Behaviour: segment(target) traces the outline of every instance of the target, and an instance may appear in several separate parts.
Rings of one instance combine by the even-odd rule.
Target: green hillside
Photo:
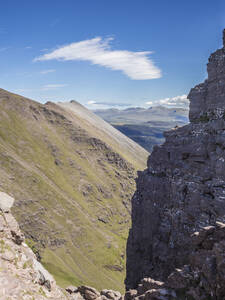
[[[130,220],[130,199],[135,187],[136,169],[144,169],[148,153],[134,143],[126,149],[126,143],[118,143],[112,134],[109,140],[106,133],[94,129],[92,125],[88,125],[89,121],[73,112],[58,105],[51,103],[44,105],[0,89],[0,190],[12,195],[17,199],[13,212],[27,238],[27,242],[40,257],[43,263],[61,286],[87,284],[99,289],[106,288],[122,290],[125,273],[125,246]]]

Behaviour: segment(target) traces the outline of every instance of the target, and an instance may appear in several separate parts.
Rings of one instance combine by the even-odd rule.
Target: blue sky
[[[35,1],[21,0],[9,0],[0,2],[0,87],[23,95],[41,102],[52,101],[66,101],[74,99],[92,108],[112,106],[118,107],[133,106],[143,106],[147,103],[180,102],[181,106],[185,96],[194,85],[203,81],[206,77],[206,63],[211,52],[222,46],[222,30],[225,26],[225,5],[222,0],[191,0],[187,1],[177,0],[66,0],[62,1],[56,0]]]

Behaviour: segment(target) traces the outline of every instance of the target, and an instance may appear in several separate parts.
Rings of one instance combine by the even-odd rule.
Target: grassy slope
[[[142,169],[148,153],[138,147],[138,153],[127,151],[125,145],[120,149],[117,143],[112,143],[112,136],[110,147],[95,135],[91,131],[92,127],[73,114],[54,104],[43,105],[16,95],[0,90],[0,189],[16,197],[14,213],[20,225],[28,238],[28,242],[41,253],[42,261],[62,287],[71,284],[78,285],[84,283],[95,287],[99,289],[104,288],[123,289],[125,244],[130,221],[129,212],[129,200],[134,190],[134,183],[135,171],[132,166],[132,157],[135,168]],[[117,147],[120,154],[114,154],[113,147]],[[101,139],[106,135],[102,134]],[[124,160],[125,156],[129,161]]]

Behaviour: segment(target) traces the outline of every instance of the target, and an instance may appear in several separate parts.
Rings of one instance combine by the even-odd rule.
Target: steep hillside
[[[130,108],[122,110],[116,109],[95,110],[94,112],[99,116],[108,122],[117,129],[125,135],[140,145],[148,151],[151,152],[154,145],[162,144],[164,141],[163,132],[172,128],[176,126],[180,126],[185,125],[188,121],[188,109],[182,108],[169,108],[162,106],[155,106],[147,109],[139,107]]]
[[[123,285],[125,246],[130,219],[130,198],[134,190],[135,168],[143,169],[146,151],[137,146],[137,152],[126,151],[126,146],[120,147],[115,143],[118,148],[117,153],[107,141],[87,129],[83,122],[71,112],[53,103],[41,104],[1,89],[0,94],[0,190],[12,195],[16,198],[13,212],[21,228],[25,234],[28,243],[41,259],[46,268],[54,275],[58,283],[62,286],[70,284],[80,285],[84,283],[99,288],[112,288],[121,290]],[[111,136],[111,143],[115,137]]]
[[[94,136],[106,142],[114,151],[119,153],[126,159],[138,168],[141,165],[142,169],[146,162],[146,158],[148,154],[145,150],[136,143],[116,129],[94,113],[87,109],[76,101],[72,100],[71,102],[58,103],[60,106],[72,112],[75,117],[74,121],[76,121],[78,125],[82,124],[82,128],[86,130],[91,136]],[[145,152],[144,157],[140,157],[140,153],[142,153]]]

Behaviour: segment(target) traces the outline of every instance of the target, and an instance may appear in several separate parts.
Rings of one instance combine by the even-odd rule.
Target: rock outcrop
[[[184,266],[180,269],[176,268],[167,278],[164,282],[156,281],[151,278],[146,278],[142,279],[136,290],[129,290],[125,296],[125,300],[137,299],[156,300],[182,300],[189,299],[193,300],[208,299],[215,299],[220,300],[225,299],[225,224],[218,222],[213,226],[208,226],[204,228],[199,232],[195,232],[192,236],[191,245],[193,249],[188,258],[189,264]]]
[[[59,300],[117,300],[122,300],[121,292],[105,289],[99,292],[93,287],[85,286],[76,287],[74,286],[69,286],[64,290],[58,286],[52,276],[37,259],[36,256],[30,248],[26,245],[24,235],[21,231],[17,222],[11,213],[11,208],[14,202],[14,198],[0,191],[0,299],[5,300],[15,300],[19,299],[24,300],[42,300],[46,299]]]
[[[148,160],[147,169],[139,174],[137,181],[137,189],[132,200],[132,224],[127,245],[127,268],[126,289],[137,288],[138,284],[143,278],[150,277],[157,281],[163,282],[176,290],[176,282],[181,288],[180,277],[183,281],[183,289],[188,290],[191,295],[190,299],[225,299],[224,286],[224,278],[225,270],[223,254],[224,250],[224,237],[218,222],[225,223],[225,43],[222,49],[218,50],[210,56],[208,64],[208,79],[191,90],[188,97],[190,101],[190,124],[165,133],[165,143],[161,146],[156,146]],[[149,299],[168,299],[164,290],[159,296],[159,288],[151,288],[152,292],[145,297]],[[197,251],[194,247],[192,241],[194,232],[201,232],[197,236]],[[208,298],[199,295],[206,294]],[[133,291],[128,296],[137,292]]]
[[[57,286],[55,281],[45,268],[38,262],[35,255],[29,247],[25,243],[23,234],[20,230],[18,224],[11,213],[10,209],[14,201],[13,198],[4,193],[0,192],[0,299],[6,299],[10,300],[19,299],[29,300],[56,299],[62,300],[71,298],[63,293],[61,289]]]
[[[77,288],[72,286],[69,287],[65,290],[70,294],[72,298],[70,299],[83,300],[121,300],[123,299],[120,293],[121,292],[110,290],[105,289],[100,292],[95,289],[95,288],[87,286],[81,286]]]

